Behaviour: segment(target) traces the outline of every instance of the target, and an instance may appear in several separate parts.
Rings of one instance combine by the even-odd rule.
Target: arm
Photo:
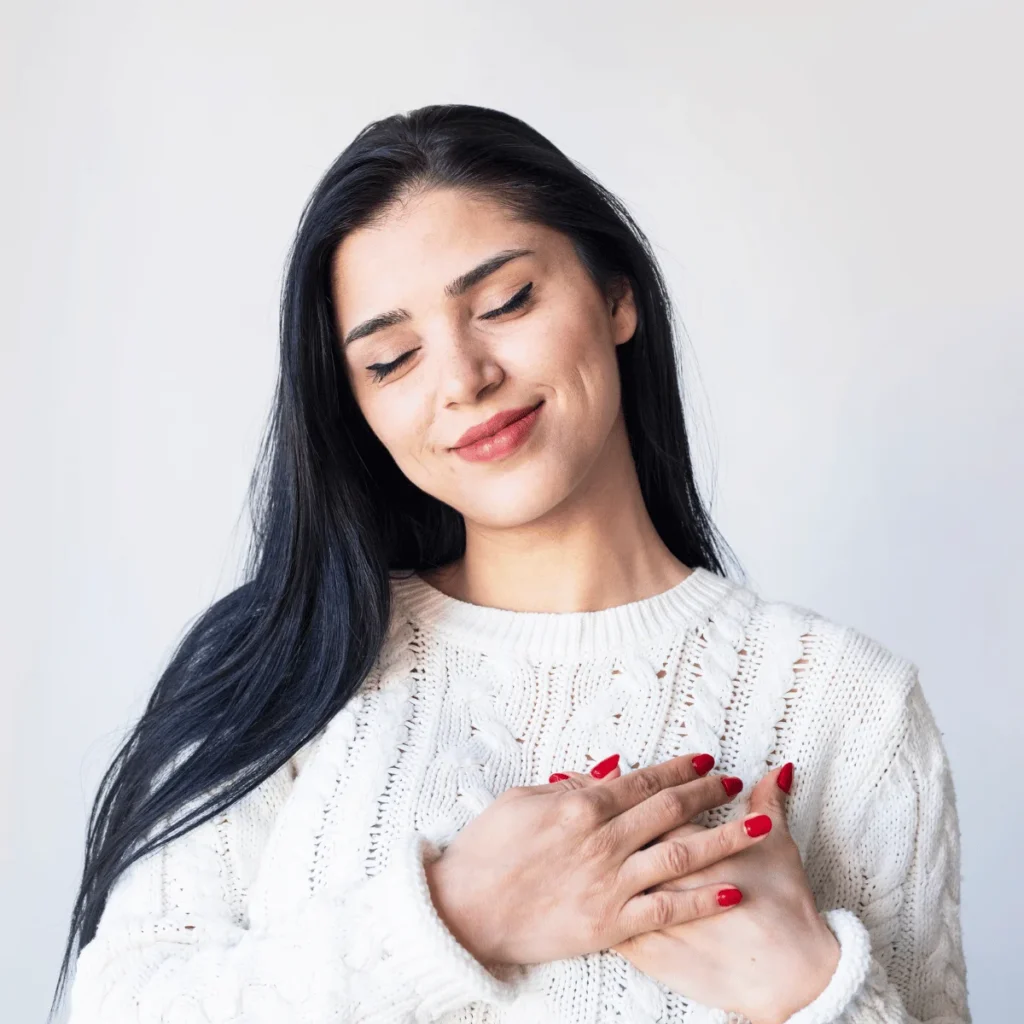
[[[413,832],[404,837],[379,875],[344,885],[335,882],[312,892],[302,903],[268,913],[246,892],[245,866],[271,874],[276,866],[259,862],[275,820],[293,785],[289,765],[219,815],[132,865],[115,883],[93,939],[81,951],[70,996],[70,1024],[320,1024],[374,1020],[426,1022],[473,1000],[506,1001],[514,988],[488,972],[455,941],[434,911],[424,876],[424,863],[438,852]]]
[[[841,909],[824,914],[840,943],[841,954],[838,968],[827,988],[814,1002],[790,1017],[786,1024],[970,1024],[966,998],[966,976],[959,921],[959,834],[953,787],[948,762],[935,722],[916,677],[906,700],[902,736],[872,795],[866,823],[856,855],[858,869],[867,880],[860,915]]]

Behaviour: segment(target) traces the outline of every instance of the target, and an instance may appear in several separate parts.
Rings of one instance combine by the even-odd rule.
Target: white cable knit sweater
[[[743,1018],[696,1004],[646,976],[610,950],[493,975],[456,942],[432,908],[422,866],[498,794],[512,786],[542,783],[558,769],[584,770],[611,752],[621,752],[624,771],[689,752],[711,752],[718,770],[742,777],[749,788],[766,770],[791,759],[797,768],[787,814],[820,907],[841,944],[840,964],[827,989],[788,1024],[962,1024],[969,1021],[959,921],[959,844],[953,791],[943,745],[917,680],[916,667],[865,636],[791,604],[770,602],[713,572],[697,569],[677,586],[654,597],[595,612],[535,613],[480,607],[448,597],[417,576],[393,579],[394,615],[386,648],[356,698],[285,767],[224,813],[131,866],[113,889],[95,937],[81,952],[72,988],[70,1024],[314,1024],[363,1021],[483,1024],[733,1022]],[[698,819],[713,824],[744,813],[743,797]]]

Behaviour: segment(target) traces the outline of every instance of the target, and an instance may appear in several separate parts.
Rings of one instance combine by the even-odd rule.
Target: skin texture
[[[642,499],[621,410],[616,348],[632,339],[637,321],[632,292],[624,279],[605,296],[591,280],[567,238],[549,227],[518,221],[497,203],[446,189],[406,195],[373,223],[346,236],[332,264],[333,295],[345,374],[368,424],[412,483],[463,513],[468,541],[463,559],[423,577],[444,593],[472,603],[521,611],[581,611],[607,608],[659,594],[685,579],[691,570],[672,555],[655,530]],[[740,1010],[757,1024],[780,1022],[823,990],[837,962],[838,944],[817,912],[797,852],[785,829],[785,809],[771,773],[751,793],[751,809],[772,815],[771,833],[752,840],[737,821],[711,830],[687,823],[700,811],[729,800],[718,776],[699,777],[688,755],[620,777],[618,769],[599,781],[575,773],[557,784],[509,789],[464,829],[427,873],[437,910],[457,938],[484,963],[538,963],[611,947],[671,988],[707,1004]],[[503,410],[531,405],[544,402],[532,434],[517,451],[491,462],[468,462],[450,451],[464,431]],[[446,294],[446,285],[498,252],[529,248],[458,295]],[[396,309],[400,321],[344,345],[354,327]],[[726,883],[744,891],[740,905],[722,908],[714,897]],[[527,285],[532,285],[524,306],[493,316]],[[369,367],[405,360],[382,380]]]

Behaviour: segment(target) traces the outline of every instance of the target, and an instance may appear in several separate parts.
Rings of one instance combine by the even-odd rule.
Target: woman
[[[804,608],[765,600],[725,575],[725,553],[694,485],[673,347],[671,305],[648,243],[620,203],[534,130],[512,116],[472,106],[431,106],[367,126],[320,181],[301,218],[283,293],[281,373],[258,495],[249,581],[209,609],[185,637],[98,794],[65,968],[78,948],[71,1023],[386,1021],[685,1021],[820,1022],[969,1021],[958,919],[958,828],[947,762],[912,663]]]

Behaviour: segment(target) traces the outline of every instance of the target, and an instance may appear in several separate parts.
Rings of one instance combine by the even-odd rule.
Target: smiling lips
[[[534,405],[500,412],[486,421],[467,430],[452,449],[459,456],[470,461],[486,461],[506,455],[517,448],[525,441],[538,417],[544,400]]]

